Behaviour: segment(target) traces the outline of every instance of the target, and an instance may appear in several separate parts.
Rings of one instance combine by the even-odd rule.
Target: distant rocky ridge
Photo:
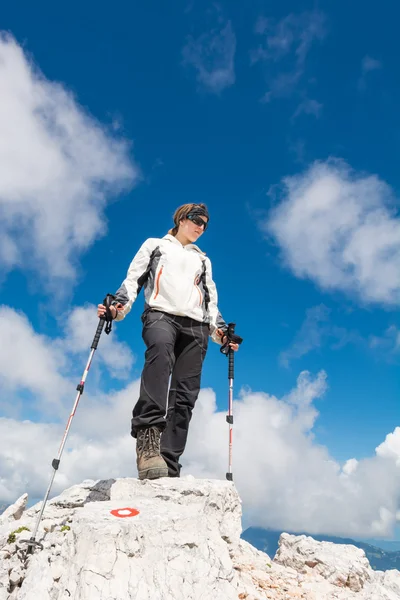
[[[40,506],[36,505],[28,509],[26,493],[0,516],[0,600],[292,600],[400,600],[400,572],[396,570],[381,572],[372,570],[363,550],[351,546],[316,541],[306,536],[280,535],[278,551],[273,559],[241,539],[241,502],[233,483],[214,480],[196,480],[190,476],[180,479],[163,479],[152,481],[129,479],[84,482],[69,489],[49,502],[37,538],[44,546],[28,556],[22,539],[30,537]]]
[[[294,536],[304,535],[313,537],[317,541],[326,541],[339,544],[353,545],[364,550],[372,568],[376,570],[384,571],[394,569],[400,570],[400,551],[388,551],[363,541],[357,541],[353,539],[327,535],[317,535],[304,532],[289,532]],[[250,543],[258,549],[271,555],[274,555],[278,548],[280,536],[282,532],[273,530],[255,527],[250,527],[242,533],[242,538]],[[390,549],[390,541],[386,544]]]

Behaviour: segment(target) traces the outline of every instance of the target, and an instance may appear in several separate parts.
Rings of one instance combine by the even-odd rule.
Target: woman
[[[145,295],[145,309],[142,316],[144,341],[147,347],[141,380],[140,395],[132,414],[131,435],[137,439],[137,464],[139,479],[153,479],[166,476],[179,477],[181,467],[179,460],[185,448],[192,412],[200,390],[201,371],[207,348],[209,334],[216,343],[225,343],[227,326],[217,308],[217,290],[212,278],[211,262],[198,247],[194,244],[207,228],[209,220],[208,208],[203,204],[185,204],[177,209],[174,215],[174,227],[162,239],[150,238],[145,241],[130,264],[126,278],[116,293],[116,299],[110,309],[114,318],[119,322],[126,316],[142,287]],[[105,314],[105,306],[98,305],[98,317]],[[239,345],[230,342],[231,347],[236,351]]]

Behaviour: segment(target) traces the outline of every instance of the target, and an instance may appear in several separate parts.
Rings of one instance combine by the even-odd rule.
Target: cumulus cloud
[[[43,495],[51,470],[51,461],[56,455],[76,394],[76,385],[84,369],[98,321],[94,306],[77,307],[66,314],[62,322],[63,334],[56,339],[37,334],[24,314],[3,305],[0,309],[0,399],[1,413],[8,416],[0,419],[0,505],[12,501],[22,488],[28,490],[32,499]],[[134,358],[126,344],[119,342],[115,329],[110,336],[102,335],[77,412],[65,450],[60,471],[57,475],[54,493],[87,477],[107,478],[107,468],[124,475],[131,474],[133,450],[129,434],[130,413],[138,394],[139,382],[131,383],[121,391],[104,390],[105,385],[99,385],[99,373],[104,377],[106,368],[112,377],[126,378]]]
[[[358,462],[356,459],[352,458],[352,459],[347,460],[345,464],[343,465],[342,472],[343,476],[347,476],[352,474],[353,473],[354,473],[357,468],[358,464]]]
[[[240,399],[234,402],[234,473],[235,481],[241,495],[249,524],[271,528],[355,536],[388,535],[393,531],[400,498],[399,468],[392,456],[383,456],[382,450],[370,458],[360,460],[350,459],[342,466],[333,459],[326,448],[317,444],[314,439],[313,430],[318,414],[314,403],[326,391],[326,375],[322,372],[315,377],[305,372],[300,375],[296,388],[281,399],[262,392],[242,392]],[[221,477],[227,465],[227,427],[224,414],[216,410],[215,397],[211,391],[205,391],[192,425],[185,461],[188,471],[199,477]]]
[[[0,127],[2,134],[0,138],[0,266],[3,274],[14,268],[32,269],[54,291],[60,292],[62,281],[73,281],[78,257],[107,229],[104,211],[109,199],[135,183],[139,176],[139,170],[129,156],[129,145],[99,123],[80,106],[72,93],[59,83],[47,80],[10,34],[0,33]]]
[[[182,52],[184,65],[195,69],[197,80],[202,89],[210,93],[219,94],[228,87],[234,84],[235,80],[235,68],[234,61],[236,46],[236,37],[231,22],[227,21],[223,27],[214,29],[207,33],[205,33],[196,39],[190,36]]]
[[[373,535],[389,535],[393,528],[399,507],[400,482],[399,477],[399,450],[400,428],[386,438],[373,457],[361,460],[350,459],[342,466],[330,456],[326,448],[317,444],[314,438],[314,427],[318,417],[316,401],[324,395],[327,387],[326,373],[321,372],[314,376],[304,371],[299,377],[296,386],[281,398],[262,392],[242,391],[234,404],[234,476],[249,524],[282,529],[364,536]],[[131,410],[139,394],[139,381],[133,381],[122,390],[106,394],[85,395],[78,407],[53,489],[53,494],[85,479],[136,476],[134,443],[129,434]],[[23,421],[12,418],[0,418],[0,504],[10,502],[27,490],[31,498],[40,498],[45,491],[51,471],[51,461],[57,451],[64,429],[64,423]],[[192,474],[197,477],[225,478],[228,460],[228,429],[225,419],[226,411],[218,411],[214,391],[202,389],[191,424],[187,449],[182,460],[184,467],[183,474]]]
[[[386,458],[390,458],[395,460],[398,467],[400,467],[400,427],[396,427],[394,432],[390,433],[386,436],[385,441],[376,448],[376,454],[381,457]]]
[[[87,478],[102,479],[118,476],[122,477],[135,475],[135,457],[134,444],[129,434],[131,409],[138,396],[139,384],[135,382],[122,391],[111,394],[95,396],[84,394],[72,422],[70,431],[52,491],[52,495],[59,493],[64,489]],[[21,490],[28,491],[30,498],[41,498],[44,494],[52,471],[51,462],[56,455],[64,432],[65,423],[23,421],[10,418],[0,418],[0,434],[2,441],[0,448],[0,504],[12,502],[21,494]]]
[[[355,173],[344,161],[316,162],[303,173],[285,178],[281,189],[282,197],[261,227],[274,239],[281,251],[283,262],[297,277],[312,280],[324,290],[340,291],[357,298],[363,303],[376,303],[387,306],[397,305],[400,299],[400,220],[395,209],[391,188],[376,176]]]
[[[37,403],[43,408],[50,409],[57,403],[59,398],[65,393],[68,382],[66,378],[61,375],[65,362],[65,356],[56,347],[52,347],[51,340],[42,335],[36,333],[25,315],[6,306],[0,306],[0,338],[2,342],[0,346],[0,386],[1,392],[0,404],[3,411],[15,411],[20,402],[15,402],[19,392],[29,392],[30,396],[37,399]]]
[[[265,66],[269,89],[262,100],[268,102],[274,98],[290,96],[304,77],[307,58],[315,42],[321,42],[326,36],[326,17],[319,9],[298,14],[292,13],[278,21],[270,18],[260,17],[256,24],[255,33],[263,39],[258,47],[251,52],[251,60],[253,64],[260,62]],[[307,112],[306,108],[314,114],[320,104],[304,105],[301,112]]]
[[[88,304],[83,307],[76,307],[69,312],[63,322],[64,332],[64,337],[57,343],[63,350],[70,355],[85,354],[89,352],[90,345],[97,327],[98,321],[96,306]],[[132,353],[128,345],[123,342],[116,342],[115,335],[109,335],[103,334],[96,353],[96,360],[106,366],[112,376],[123,379],[128,378],[134,359]]]
[[[0,346],[0,387],[1,391],[0,404],[3,414],[21,416],[24,410],[29,410],[53,419],[57,416],[62,419],[72,404],[77,381],[71,379],[71,374],[81,376],[86,363],[98,321],[95,306],[77,307],[65,316],[65,333],[58,338],[50,338],[36,333],[25,315],[7,306],[0,306],[0,338],[3,342]],[[105,366],[112,377],[126,378],[133,363],[134,357],[125,343],[119,342],[115,332],[110,336],[103,334],[96,354],[95,367],[91,373],[91,388],[96,383],[92,375],[98,367]],[[77,354],[83,355],[78,368]]]

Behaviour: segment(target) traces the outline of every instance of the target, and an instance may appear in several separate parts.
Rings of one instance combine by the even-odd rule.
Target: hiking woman
[[[119,321],[126,316],[142,287],[144,287],[145,309],[142,315],[143,329],[142,337],[147,347],[141,381],[139,398],[132,412],[131,435],[137,439],[137,464],[139,479],[153,479],[166,476],[179,477],[181,467],[179,460],[185,448],[192,412],[200,390],[202,365],[206,354],[209,335],[217,343],[225,343],[227,326],[218,309],[216,287],[212,277],[211,262],[195,243],[208,226],[209,214],[205,204],[185,204],[176,210],[174,216],[174,226],[164,238],[149,238],[143,244],[129,266],[126,278],[116,293],[116,298],[111,307],[112,317]],[[98,305],[98,317],[103,316],[106,310],[103,305]],[[238,345],[231,342],[232,349],[237,351]]]

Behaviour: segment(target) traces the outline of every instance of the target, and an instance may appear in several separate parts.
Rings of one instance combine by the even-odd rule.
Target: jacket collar
[[[172,236],[171,234],[167,234],[162,238],[168,240],[173,243],[182,247],[188,250],[192,250],[192,249],[198,252],[203,255],[206,254],[202,252],[202,251],[197,245],[193,244],[189,244],[185,246],[181,246],[183,245],[177,240],[175,236]]]

